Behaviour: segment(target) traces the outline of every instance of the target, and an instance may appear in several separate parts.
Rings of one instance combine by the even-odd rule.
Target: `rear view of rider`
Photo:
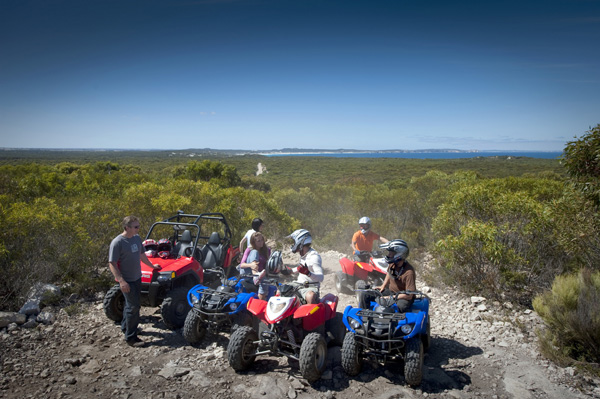
[[[353,235],[351,244],[354,254],[355,261],[365,261],[369,260],[359,257],[361,251],[367,251],[371,252],[373,249],[373,244],[376,239],[384,243],[390,242],[384,237],[383,237],[371,230],[372,223],[369,217],[361,217],[358,222],[360,229]]]
[[[297,268],[293,268],[292,271],[299,273],[297,281],[293,284],[302,284],[306,282],[322,282],[324,278],[321,255],[315,249],[311,247],[312,239],[310,232],[304,229],[298,229],[289,236],[293,241],[291,248],[292,253],[299,253],[301,257],[300,264]],[[311,285],[307,287],[300,289],[300,293],[308,304],[316,304],[319,300],[319,289],[320,285]]]
[[[409,254],[409,248],[406,242],[400,239],[395,239],[387,243],[380,245],[380,248],[387,251],[385,259],[389,266],[382,286],[374,288],[383,293],[383,298],[392,296],[396,293],[402,291],[416,291],[416,274],[414,268],[406,259]],[[409,310],[414,300],[414,295],[410,294],[399,294],[396,298],[396,303],[400,312],[405,312]],[[363,309],[368,308],[370,303],[374,298],[361,292],[359,304]],[[389,289],[385,288],[389,285]],[[378,302],[381,299],[377,298]]]

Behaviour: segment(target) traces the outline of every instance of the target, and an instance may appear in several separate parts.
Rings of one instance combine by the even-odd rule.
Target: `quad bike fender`
[[[370,263],[366,262],[356,262],[356,266],[361,269],[362,269],[368,273],[373,271],[374,270],[372,265]]]
[[[344,257],[339,260],[339,261],[342,271],[346,274],[352,276],[354,276],[355,268],[355,262],[352,260],[345,257]]]
[[[426,334],[426,330],[427,314],[424,312],[413,313],[409,312],[410,313],[406,313],[406,318],[398,323],[397,329],[398,328],[405,324],[414,324],[414,327],[411,333],[404,337],[404,339],[410,339],[410,338],[424,334]]]
[[[322,297],[320,301],[324,306],[325,308],[325,320],[328,320],[335,316],[336,311],[338,302],[338,297],[333,294],[329,293]]]
[[[322,302],[318,304],[309,304],[300,306],[294,313],[293,317],[297,319],[302,319],[303,324],[303,328],[308,331],[311,331],[320,326],[323,325],[326,320],[325,317],[325,306]]]
[[[200,299],[202,295],[204,290],[209,288],[201,284],[198,284],[193,287],[188,291],[187,298],[188,304],[192,307],[194,306],[192,301],[193,297],[195,297],[199,300]]]
[[[238,313],[238,312],[242,311],[247,308],[246,307],[248,303],[251,298],[257,298],[257,294],[255,293],[241,293],[236,296],[236,297],[231,299],[226,305],[226,307],[230,303],[235,303],[239,304],[235,311],[230,312],[230,314]]]
[[[343,316],[343,322],[347,329],[355,334],[356,332],[349,322],[349,319],[352,318],[356,320],[361,324],[364,324],[362,323],[362,319],[359,315],[358,317],[358,312],[363,309],[353,307],[349,305],[344,309]]]
[[[258,297],[251,297],[248,302],[247,304],[247,308],[249,312],[255,315],[261,319],[261,320],[265,320],[264,317],[266,311],[267,303],[269,302],[256,298]]]

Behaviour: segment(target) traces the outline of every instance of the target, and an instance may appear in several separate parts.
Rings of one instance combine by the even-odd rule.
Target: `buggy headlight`
[[[229,308],[231,311],[235,311],[238,307],[238,304],[234,302],[229,304]]]
[[[199,303],[200,302],[199,297],[193,294],[191,296],[191,301],[193,305],[194,303],[194,305]]]
[[[157,277],[157,281],[160,283],[164,283],[168,282],[172,279],[176,277],[176,275],[174,271],[170,273],[165,273],[161,274]]]
[[[405,324],[401,326],[401,331],[406,335],[410,334],[412,331],[414,327],[414,324]]]

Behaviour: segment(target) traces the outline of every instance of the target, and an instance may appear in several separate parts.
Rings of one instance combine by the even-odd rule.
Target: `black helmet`
[[[282,256],[280,251],[274,251],[271,255],[267,263],[267,272],[270,274],[277,274],[280,272],[282,264]]]
[[[393,240],[388,242],[389,243],[381,244],[378,248],[388,251],[387,255],[385,259],[387,263],[395,263],[399,261],[407,258],[409,254],[409,248],[407,244],[404,240],[398,239]]]

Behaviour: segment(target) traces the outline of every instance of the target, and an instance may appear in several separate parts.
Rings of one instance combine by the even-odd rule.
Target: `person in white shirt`
[[[324,274],[322,266],[322,260],[320,255],[315,249],[311,247],[312,239],[310,232],[304,229],[298,229],[287,237],[295,240],[290,249],[294,253],[299,253],[301,257],[299,266],[291,270],[298,273],[298,278],[295,284],[303,284],[307,282],[314,282],[319,283],[324,280]],[[316,304],[319,300],[319,292],[320,284],[316,284],[298,290],[305,300],[307,304]]]
[[[246,247],[250,247],[251,244],[250,241],[251,236],[256,232],[258,232],[262,231],[263,224],[264,224],[263,220],[259,218],[254,218],[251,225],[252,228],[246,232],[246,233],[239,243],[239,249],[241,254],[244,254],[245,248]]]

